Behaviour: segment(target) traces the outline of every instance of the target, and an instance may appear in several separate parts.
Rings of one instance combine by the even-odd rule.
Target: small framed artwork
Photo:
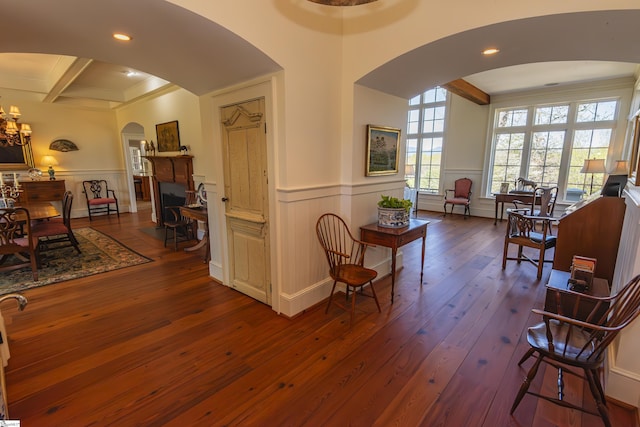
[[[507,182],[502,182],[500,188],[500,193],[508,193],[509,189],[509,183]]]
[[[179,134],[178,121],[173,121],[156,125],[157,142],[158,152],[176,151],[180,151],[180,138]]]
[[[398,173],[398,164],[401,130],[395,128],[371,125],[367,125],[366,176],[390,175]]]

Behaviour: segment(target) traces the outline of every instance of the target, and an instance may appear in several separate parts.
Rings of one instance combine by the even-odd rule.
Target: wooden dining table
[[[44,220],[60,216],[60,214],[56,208],[52,203],[48,202],[31,202],[27,203],[22,203],[15,206],[17,207],[26,208],[29,212],[29,216],[31,220]]]

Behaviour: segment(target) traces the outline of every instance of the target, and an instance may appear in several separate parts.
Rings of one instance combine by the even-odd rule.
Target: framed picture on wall
[[[31,144],[32,143],[28,142],[23,146],[4,146],[0,147],[0,170],[26,170],[34,167],[34,163]]]
[[[180,138],[179,134],[178,121],[172,121],[156,125],[157,142],[158,152],[179,151],[180,147]]]
[[[629,176],[631,177],[633,185],[637,186],[640,185],[640,174],[637,172],[640,167],[640,158],[639,154],[640,150],[640,117],[637,112],[635,117],[634,115],[632,126],[632,135],[631,139],[632,143],[632,147],[631,158],[629,164],[630,169],[629,172]]]
[[[395,128],[371,125],[367,125],[366,175],[367,176],[389,175],[398,173],[398,162],[401,130]]]

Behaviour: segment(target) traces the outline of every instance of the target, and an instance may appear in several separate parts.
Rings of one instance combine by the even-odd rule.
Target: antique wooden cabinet
[[[570,271],[573,255],[579,255],[597,259],[595,276],[607,280],[609,284],[613,283],[613,279],[625,210],[625,203],[623,198],[619,197],[600,197],[586,200],[569,209],[567,214],[559,220],[553,266],[555,270]]]
[[[42,180],[38,181],[21,181],[20,184],[24,191],[19,200],[24,203],[47,201],[62,201],[64,193],[66,189],[64,180]]]

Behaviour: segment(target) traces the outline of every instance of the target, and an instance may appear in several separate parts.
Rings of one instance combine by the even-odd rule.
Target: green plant
[[[412,202],[407,199],[401,199],[391,196],[381,195],[381,199],[378,203],[378,206],[384,208],[404,208],[409,213],[412,206]]]

